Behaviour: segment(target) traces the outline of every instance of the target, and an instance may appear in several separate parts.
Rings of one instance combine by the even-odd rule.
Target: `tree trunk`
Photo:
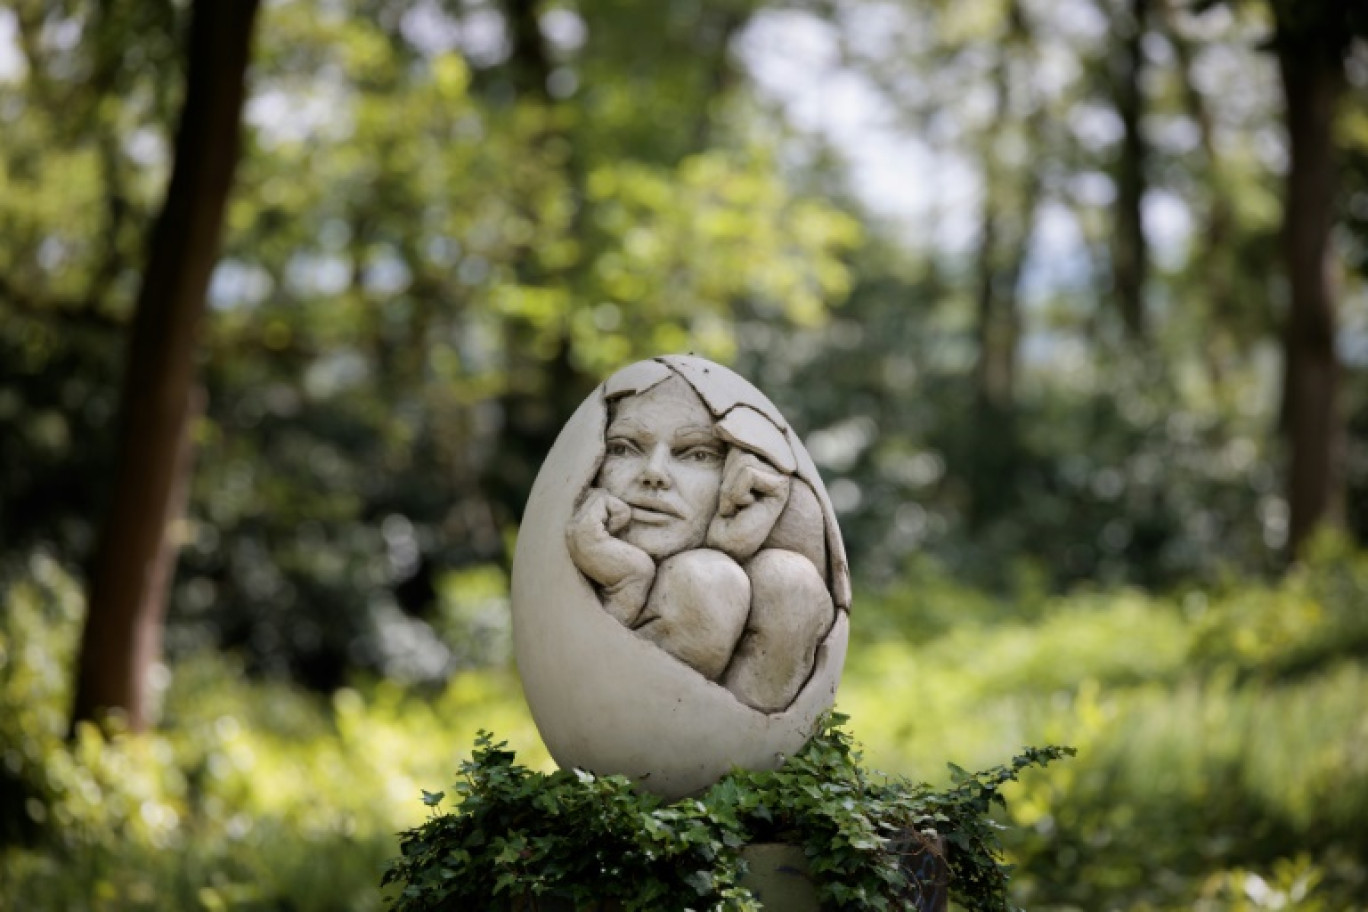
[[[1015,395],[1016,361],[1020,332],[1016,282],[1029,240],[1034,205],[1023,205],[1033,193],[1022,193],[1027,199],[1017,199],[1014,169],[1004,161],[999,149],[1004,134],[1011,132],[1011,55],[1019,49],[1018,40],[1007,40],[999,48],[993,72],[993,114],[988,134],[984,138],[982,166],[984,188],[978,251],[976,302],[978,355],[974,371],[976,407],[988,416],[987,425],[994,425],[1011,412]],[[1013,27],[1008,39],[1019,39],[1020,8],[1014,3],[1010,12]],[[1036,177],[1031,169],[1024,178],[1027,190]]]
[[[1286,323],[1283,417],[1289,445],[1287,494],[1290,510],[1288,550],[1295,557],[1313,531],[1322,523],[1342,523],[1345,431],[1339,408],[1339,366],[1336,351],[1336,319],[1330,241],[1336,180],[1333,128],[1336,107],[1345,83],[1343,54],[1345,37],[1330,26],[1331,15],[1318,22],[1288,22],[1298,14],[1282,4],[1274,4],[1279,13],[1277,49],[1285,97],[1289,152],[1283,231],[1284,254],[1290,293],[1290,309]]]
[[[993,199],[994,195],[990,182],[986,191],[979,241],[977,289],[977,321],[978,355],[975,367],[976,401],[978,409],[1000,416],[1009,413],[1015,396],[1016,352],[1019,339],[1019,331],[1015,291],[1004,282],[1000,272],[1000,216],[997,209],[1000,204]]]
[[[1116,167],[1116,201],[1112,256],[1113,293],[1128,336],[1133,339],[1143,338],[1145,331],[1144,292],[1148,268],[1148,250],[1143,226],[1142,207],[1146,184],[1145,172],[1147,152],[1142,130],[1144,103],[1142,79],[1144,64],[1142,41],[1145,33],[1149,0],[1130,0],[1129,8],[1120,21],[1118,38],[1120,46],[1116,58],[1118,68],[1113,77],[1113,98],[1123,131]]]
[[[708,101],[700,106],[694,131],[694,147],[700,150],[708,148],[712,143],[715,125],[719,115],[718,100],[725,98],[738,81],[737,71],[731,50],[733,41],[750,18],[750,12],[724,7],[700,18],[705,22],[710,18],[715,22],[718,36],[713,43],[705,75],[709,87]]]
[[[1223,391],[1227,375],[1225,359],[1239,347],[1238,331],[1231,328],[1240,321],[1240,308],[1249,306],[1236,295],[1235,277],[1239,264],[1233,250],[1238,241],[1233,203],[1216,139],[1211,107],[1194,79],[1195,53],[1190,41],[1184,36],[1178,24],[1176,6],[1180,0],[1158,0],[1156,7],[1159,23],[1174,50],[1185,108],[1197,126],[1204,163],[1198,172],[1209,196],[1199,243],[1205,293],[1209,302],[1208,336],[1202,346],[1207,371],[1213,390]]]
[[[122,391],[120,430],[112,500],[97,541],[90,583],[88,613],[82,641],[72,722],[96,718],[103,710],[121,709],[133,731],[147,726],[147,671],[158,654],[165,594],[172,575],[176,543],[167,533],[177,508],[177,490],[187,486],[195,353],[208,283],[216,258],[225,206],[237,160],[245,75],[258,0],[198,0],[193,7],[189,32],[187,89],[175,144],[175,162],[165,201],[153,232],[130,339]]]
[[[552,67],[545,41],[539,22],[539,0],[505,0],[505,12],[512,41],[512,51],[509,62],[518,98],[535,100],[544,103],[549,100],[548,81]]]
[[[1032,235],[1041,186],[1040,172],[1029,163],[1007,161],[1000,148],[1005,133],[1014,132],[1032,149],[1039,149],[1047,115],[1043,99],[1013,106],[1013,86],[1028,92],[1029,81],[1012,78],[1012,63],[1021,55],[1020,66],[1029,68],[1034,62],[1029,56],[1032,33],[1021,4],[1014,2],[1008,10],[1008,39],[1001,44],[993,75],[994,114],[983,157],[984,195],[977,267],[977,327],[978,356],[974,370],[975,395],[974,402],[975,443],[966,466],[970,481],[969,525],[977,528],[1006,507],[1016,487],[1012,472],[1016,462],[1015,404],[1022,319],[1020,309],[1020,282]],[[1017,125],[1012,123],[1015,107],[1029,111]]]

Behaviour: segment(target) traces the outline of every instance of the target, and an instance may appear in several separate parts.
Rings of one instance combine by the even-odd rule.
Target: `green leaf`
[[[802,845],[823,903],[844,909],[871,910],[905,908],[904,851],[917,832],[939,833],[951,846],[951,896],[963,907],[988,912],[1006,912],[1008,868],[1001,862],[998,822],[987,816],[988,805],[1002,798],[996,787],[1029,765],[1043,765],[1068,753],[1062,748],[1029,749],[1007,765],[972,774],[952,765],[957,782],[943,791],[861,770],[850,737],[827,723],[800,753],[775,772],[735,771],[702,796],[666,805],[620,776],[597,777],[579,770],[543,775],[518,766],[512,752],[483,732],[462,771],[469,788],[453,812],[433,815],[425,824],[400,836],[401,855],[382,876],[412,902],[394,912],[442,907],[494,908],[506,905],[508,892],[562,896],[581,905],[615,898],[626,909],[674,909],[683,894],[704,897],[710,908],[740,911],[756,908],[748,893],[735,886],[744,866],[737,852],[748,843],[778,840]],[[424,805],[435,808],[444,795],[423,791]]]

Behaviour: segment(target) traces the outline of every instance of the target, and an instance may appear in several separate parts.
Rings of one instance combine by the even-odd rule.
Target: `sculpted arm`
[[[632,626],[644,606],[656,572],[655,564],[651,557],[639,548],[614,536],[630,522],[631,510],[627,504],[603,489],[592,488],[575,513],[566,531],[568,550],[573,561],[581,572],[600,586],[605,609],[624,625]]]

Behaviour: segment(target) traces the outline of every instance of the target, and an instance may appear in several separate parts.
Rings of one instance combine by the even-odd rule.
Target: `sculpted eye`
[[[630,441],[622,438],[615,438],[607,441],[606,448],[607,455],[622,457],[631,456],[639,452],[637,446]]]
[[[702,464],[714,464],[722,462],[722,455],[718,450],[707,446],[696,446],[686,450],[680,455],[684,461]]]

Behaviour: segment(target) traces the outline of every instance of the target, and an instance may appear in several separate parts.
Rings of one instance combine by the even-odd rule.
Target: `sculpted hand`
[[[641,611],[655,574],[655,564],[649,555],[635,546],[615,537],[631,521],[631,507],[603,489],[592,488],[575,513],[566,529],[567,546],[573,562],[583,574],[601,586],[605,608],[621,622],[630,626]]]
[[[744,562],[756,553],[770,533],[787,503],[791,487],[790,477],[778,471],[755,455],[735,447],[729,451],[724,468],[720,490],[718,511],[709,528],[706,542],[709,547],[722,551],[739,562]]]

